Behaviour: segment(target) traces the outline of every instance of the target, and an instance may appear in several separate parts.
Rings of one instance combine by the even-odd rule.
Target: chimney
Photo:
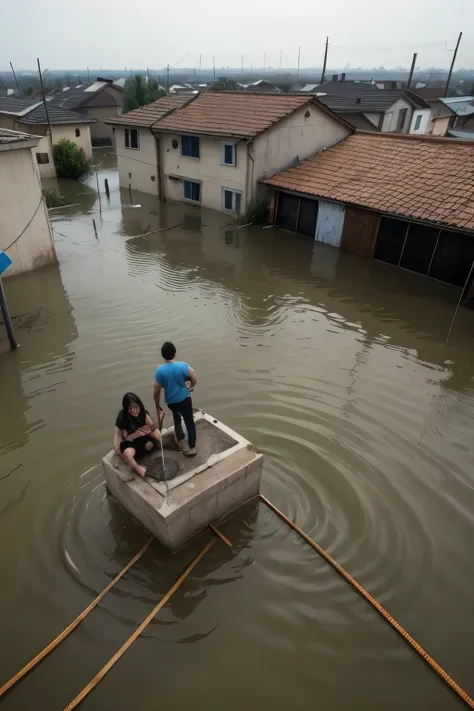
[[[345,81],[346,77],[346,73],[342,73],[340,77],[340,81]]]
[[[333,82],[337,82],[338,80],[338,74],[333,74],[332,76],[332,80]]]

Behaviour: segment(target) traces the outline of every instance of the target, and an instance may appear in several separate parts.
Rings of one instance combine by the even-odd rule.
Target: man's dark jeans
[[[185,438],[181,418],[183,418],[188,435],[188,443],[190,448],[193,449],[196,444],[196,429],[193,416],[193,409],[191,396],[180,402],[168,404],[169,409],[171,410],[173,414],[174,426],[176,438],[180,441]]]

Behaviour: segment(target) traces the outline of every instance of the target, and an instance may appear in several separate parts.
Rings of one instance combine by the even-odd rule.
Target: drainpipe
[[[253,152],[253,142],[250,140],[247,144],[247,157],[246,180],[246,209],[249,209],[252,199],[252,190],[254,179],[254,166],[255,162]],[[251,171],[248,170],[251,162]],[[250,184],[249,181],[249,174],[250,176]]]
[[[160,151],[161,147],[159,135],[155,135],[150,129],[155,140],[156,151],[157,167],[157,178],[158,196],[160,200],[165,201],[165,198],[163,194],[163,179],[161,167],[161,160]]]

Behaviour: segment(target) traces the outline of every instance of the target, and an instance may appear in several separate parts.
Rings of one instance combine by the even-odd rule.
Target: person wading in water
[[[165,400],[173,416],[176,441],[180,450],[187,456],[193,456],[197,455],[196,446],[196,429],[194,421],[192,400],[190,394],[190,389],[196,385],[197,380],[195,372],[187,363],[175,360],[176,352],[175,346],[169,342],[165,342],[161,349],[161,354],[165,362],[157,368],[155,376],[154,391],[154,399],[158,415],[161,411],[160,404],[161,389],[165,390]],[[184,420],[188,437],[189,449],[185,449],[184,442],[185,435],[182,426],[182,420]]]
[[[138,464],[136,459],[141,457],[153,449],[155,445],[159,443],[161,436],[148,412],[146,411],[142,401],[136,394],[129,392],[124,395],[122,402],[122,409],[117,416],[114,440],[114,450],[139,476],[144,477],[146,473],[146,468]],[[162,409],[157,413],[161,424],[163,416]]]

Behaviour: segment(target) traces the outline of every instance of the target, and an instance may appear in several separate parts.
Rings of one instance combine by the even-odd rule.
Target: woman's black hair
[[[137,424],[141,427],[146,424],[146,411],[143,403],[139,397],[135,393],[127,392],[124,396],[122,400],[123,414],[125,425],[124,429],[132,433],[136,428]],[[137,404],[140,409],[138,416],[132,419],[132,415],[130,414],[129,409],[132,404]]]
[[[145,409],[142,401],[136,394],[131,392],[127,392],[123,397],[122,402],[122,406],[125,412],[129,412],[130,405],[135,404],[139,405],[140,411]]]

